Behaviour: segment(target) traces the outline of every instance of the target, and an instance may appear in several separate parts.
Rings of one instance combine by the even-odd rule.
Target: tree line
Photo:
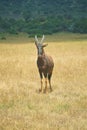
[[[15,1],[9,0],[2,0],[4,1],[0,1],[0,30],[1,34],[3,32],[14,34],[17,34],[21,32],[23,32],[27,33],[31,36],[33,36],[35,34],[41,35],[42,34],[52,34],[58,32],[65,31],[77,33],[87,33],[87,0],[62,0],[64,1],[58,0],[54,0],[56,1],[50,0],[28,0],[13,0]]]

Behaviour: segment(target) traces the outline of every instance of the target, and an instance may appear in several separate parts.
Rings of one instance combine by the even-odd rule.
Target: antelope
[[[49,44],[43,44],[44,38],[44,34],[40,42],[39,41],[36,35],[35,36],[35,43],[37,50],[38,53],[36,54],[38,54],[37,59],[37,65],[40,76],[41,82],[41,89],[40,87],[39,92],[42,92],[42,90],[45,94],[47,90],[47,79],[49,81],[49,85],[50,91],[52,91],[51,82],[51,78],[53,70],[54,64],[52,57],[45,54],[44,47],[45,47]],[[43,88],[43,75],[45,79],[45,87],[43,91]]]

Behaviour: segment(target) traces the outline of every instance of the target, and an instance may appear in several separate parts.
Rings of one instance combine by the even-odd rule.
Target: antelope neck
[[[43,55],[38,56],[38,61],[40,66],[43,66],[44,64],[45,53],[41,54]]]

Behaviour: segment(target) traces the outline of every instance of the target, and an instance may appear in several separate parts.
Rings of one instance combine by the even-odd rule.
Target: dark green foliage
[[[62,31],[76,32],[83,33],[87,33],[87,0],[54,0],[31,0],[0,0],[0,32],[7,32],[9,33],[16,34],[20,32],[27,32],[29,35],[29,37],[34,35],[37,34],[42,35],[43,33],[46,34],[50,34]]]
[[[5,38],[4,36],[0,38],[2,40],[6,40],[6,36]]]
[[[87,18],[83,19],[85,18],[81,19],[79,19],[79,20],[75,22],[74,29],[73,31],[75,32],[86,33],[87,33]]]

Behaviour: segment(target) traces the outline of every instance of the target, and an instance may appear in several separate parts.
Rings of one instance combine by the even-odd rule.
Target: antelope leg
[[[41,89],[40,87],[39,92],[41,92],[43,87],[43,76],[41,71],[39,70],[40,77],[41,81]]]
[[[45,78],[45,86],[44,93],[46,93],[47,87],[47,78]]]
[[[52,74],[51,72],[48,76],[49,83],[50,91],[52,91],[51,82],[51,78]]]
[[[43,80],[41,78],[41,89],[40,87],[39,92],[42,92],[43,86]]]

